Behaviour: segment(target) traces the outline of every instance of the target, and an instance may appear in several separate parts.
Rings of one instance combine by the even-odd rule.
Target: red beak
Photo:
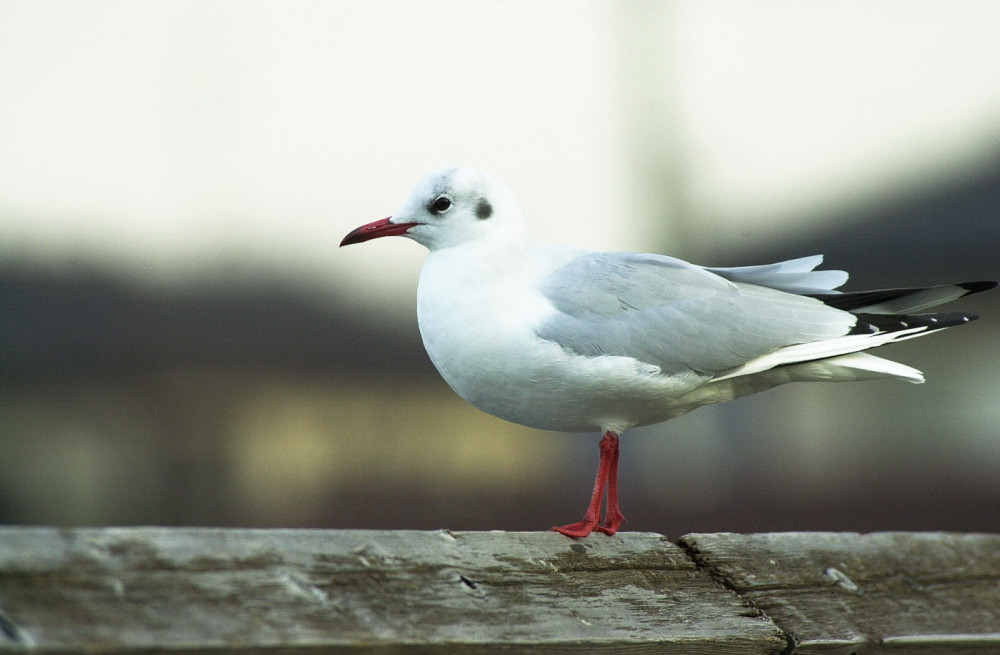
[[[403,235],[417,223],[390,223],[391,216],[362,226],[352,231],[344,237],[340,244],[341,247],[352,244],[364,242],[373,239],[385,236]]]

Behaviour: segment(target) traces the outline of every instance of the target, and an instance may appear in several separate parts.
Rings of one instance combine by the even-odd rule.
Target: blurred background
[[[0,16],[0,523],[76,525],[140,524],[368,528],[540,529],[577,520],[585,508],[597,463],[597,436],[548,433],[508,424],[467,406],[440,380],[420,346],[414,292],[425,250],[403,238],[337,249],[351,228],[391,214],[423,174],[442,165],[473,165],[501,179],[517,193],[536,237],[590,248],[662,252],[713,266],[748,265],[823,252],[827,266],[851,271],[850,290],[1000,278],[1000,4],[993,2],[724,2],[379,0],[363,2],[68,2],[4,0]],[[879,351],[927,373],[924,386],[892,381],[792,385],[624,435],[620,491],[628,529],[660,532],[895,529],[1000,531],[1000,291],[963,299],[955,306],[982,314],[981,322]]]

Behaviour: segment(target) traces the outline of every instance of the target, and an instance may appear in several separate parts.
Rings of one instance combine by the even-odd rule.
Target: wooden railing
[[[1000,534],[874,533],[691,534],[674,543],[659,534],[631,533],[572,540],[555,533],[277,530],[140,528],[66,529],[36,527],[0,527],[0,651],[66,653],[186,652],[241,653],[535,652],[540,653],[1000,653]]]

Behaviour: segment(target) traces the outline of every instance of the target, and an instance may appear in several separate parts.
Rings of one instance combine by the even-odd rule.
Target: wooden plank
[[[696,567],[684,552],[657,534],[629,533],[576,541],[555,533],[183,529],[149,528],[72,529],[0,527],[0,650],[79,653],[163,650],[193,652],[409,652],[780,653],[788,643],[777,628]]]
[[[1000,652],[1000,535],[929,533],[782,533],[749,535],[727,534],[691,534],[679,540],[704,570],[754,604],[785,631],[795,645],[794,653],[877,653],[908,654]]]

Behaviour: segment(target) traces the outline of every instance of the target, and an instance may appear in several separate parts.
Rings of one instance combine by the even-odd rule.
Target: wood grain
[[[34,650],[52,653],[149,651],[303,653],[307,650],[368,653],[409,652],[779,653],[788,645],[780,630],[697,567],[684,551],[657,534],[629,533],[576,541],[555,533],[186,529],[148,528],[73,529],[0,527],[0,650]]]
[[[780,626],[795,645],[794,653],[1000,653],[1000,535],[931,533],[780,533],[772,534],[691,534],[679,540],[704,570],[749,601]]]

